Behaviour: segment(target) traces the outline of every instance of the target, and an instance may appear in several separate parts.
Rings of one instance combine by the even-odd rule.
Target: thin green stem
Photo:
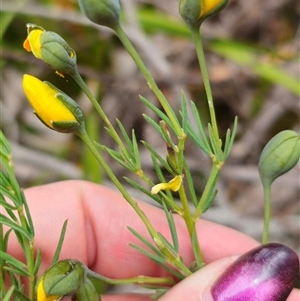
[[[193,241],[193,236],[197,236],[195,225],[195,220],[192,218],[191,213],[189,207],[189,203],[186,195],[185,190],[183,185],[182,184],[178,192],[182,204],[183,210],[183,214],[182,216],[184,220],[188,230],[191,241]],[[203,263],[203,258],[199,244],[198,238],[195,242],[194,248],[194,252],[197,252],[197,256],[194,257],[200,258],[201,263]]]
[[[200,216],[206,206],[207,203],[210,198],[211,195],[214,191],[220,172],[222,166],[222,162],[218,163],[219,162],[214,162],[211,170],[210,175],[206,184],[205,187],[195,211],[193,217],[194,220],[197,220]]]
[[[152,284],[165,285],[174,285],[175,283],[174,279],[171,277],[156,277],[142,276],[132,277],[124,279],[114,279],[106,277],[102,275],[100,275],[88,269],[87,270],[87,277],[96,279],[104,282],[108,284],[139,284],[148,285]]]
[[[115,31],[119,38],[130,55],[146,79],[150,88],[158,99],[166,114],[171,121],[177,136],[180,137],[183,135],[182,130],[173,110],[171,108],[167,100],[163,94],[159,89],[151,74],[145,65],[137,52],[130,41],[123,29],[121,25],[120,25],[115,28]]]
[[[34,240],[27,240],[27,238],[23,239],[25,257],[26,257],[27,270],[30,275],[28,279],[29,281],[29,298],[34,301],[35,291],[35,281],[36,277],[34,274],[33,275],[35,262],[34,261]],[[28,228],[28,224],[25,217],[24,213],[23,204],[22,206],[18,208],[18,213],[22,227],[27,230]]]
[[[268,243],[269,235],[269,227],[271,212],[271,185],[268,183],[263,185],[264,193],[264,223],[263,234],[262,243],[264,244]]]
[[[190,28],[192,36],[196,49],[198,59],[202,75],[203,82],[206,93],[208,104],[211,122],[212,127],[213,131],[213,135],[221,150],[221,139],[220,141],[215,113],[212,93],[210,85],[208,73],[206,65],[205,56],[201,37],[199,29],[199,27],[192,27]]]
[[[76,69],[71,75],[79,86],[83,91],[89,99],[104,122],[110,131],[113,137],[113,138],[120,148],[120,149],[126,153],[126,149],[121,139],[114,128],[109,119],[99,104],[97,100],[91,92],[86,84]]]

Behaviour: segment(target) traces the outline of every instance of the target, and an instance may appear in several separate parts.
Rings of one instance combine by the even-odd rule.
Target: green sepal
[[[84,283],[81,286],[76,293],[75,298],[76,301],[97,301],[101,300],[99,295],[96,290],[95,287],[91,281],[87,278],[86,278]],[[74,300],[74,296],[72,299]]]
[[[34,30],[40,30],[44,31],[46,30],[42,27],[32,23],[28,23],[26,24],[28,36],[30,32]]]
[[[77,60],[75,51],[73,50],[63,38],[54,32],[48,31],[44,31],[40,38],[41,50],[41,56],[43,61],[49,65],[55,70],[62,73],[73,74],[74,68],[76,69]]]
[[[46,296],[53,295],[63,296],[72,294],[77,291],[80,286],[82,285],[85,280],[86,274],[84,266],[80,261],[67,259],[67,260],[58,261],[47,270],[43,275],[43,286]]]

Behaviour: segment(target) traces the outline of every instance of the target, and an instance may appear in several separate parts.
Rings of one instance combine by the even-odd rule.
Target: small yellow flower
[[[76,62],[77,60],[75,51],[73,50],[63,38],[54,32],[44,30],[43,28],[34,24],[27,24],[27,29],[28,35],[26,39],[23,44],[23,47],[28,51],[33,53],[35,57],[43,61],[50,66],[61,76],[65,73],[72,75],[72,74],[76,73],[77,69]]]
[[[206,15],[212,11],[217,7],[223,2],[225,2],[222,0],[205,0],[201,2],[201,10],[200,17]]]
[[[82,112],[77,103],[61,91],[53,86],[49,83],[40,81],[39,79],[33,76],[25,74],[23,78],[23,89],[28,100],[33,108],[34,112],[41,121],[51,129],[61,132],[72,132],[83,123],[83,119]]]
[[[184,19],[188,26],[200,26],[201,23],[208,17],[216,13],[225,7],[229,0],[180,0],[179,7],[179,11],[182,18]]]
[[[157,194],[162,190],[167,190],[178,191],[182,182],[183,176],[184,175],[177,175],[170,181],[166,183],[160,183],[152,187],[151,192],[153,194]]]
[[[23,46],[28,52],[32,52],[36,58],[37,57],[38,59],[42,59],[41,52],[41,36],[44,32],[45,31],[37,27],[37,29],[30,31],[26,39],[23,44]]]
[[[59,300],[64,296],[54,295],[47,296],[45,292],[44,285],[44,274],[40,279],[37,285],[36,294],[37,301],[55,301]]]

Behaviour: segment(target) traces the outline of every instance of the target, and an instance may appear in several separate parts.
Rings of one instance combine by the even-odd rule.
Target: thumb
[[[240,301],[244,300],[253,301],[285,301],[291,292],[299,275],[299,259],[295,252],[283,245],[275,243],[270,243],[256,248],[239,257],[232,257],[224,258],[209,264],[185,279],[168,291],[159,301],[181,301],[185,300],[194,301]],[[295,301],[296,293],[290,295],[289,301]]]

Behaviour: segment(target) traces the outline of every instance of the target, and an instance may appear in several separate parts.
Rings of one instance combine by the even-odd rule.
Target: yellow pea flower
[[[48,127],[59,132],[68,133],[72,132],[84,124],[82,111],[76,102],[67,95],[48,82],[44,82],[33,76],[25,74],[23,78],[23,90],[35,113],[40,120]]]
[[[229,0],[180,0],[179,7],[179,11],[182,18],[183,18],[187,25],[191,27],[198,26],[207,18],[212,15],[216,13],[225,7]]]
[[[157,194],[162,190],[167,190],[178,191],[182,182],[183,176],[184,175],[177,175],[170,181],[166,183],[160,183],[152,187],[151,192],[153,194]]]
[[[41,44],[40,42],[41,36],[45,30],[38,28],[37,29],[30,31],[26,39],[23,44],[23,46],[28,52],[32,52],[38,59],[42,59],[41,54]]]
[[[65,73],[72,75],[77,71],[77,66],[76,64],[77,60],[75,51],[73,50],[63,38],[54,32],[44,30],[43,28],[34,24],[27,24],[28,35],[26,39],[23,44],[23,46],[27,51],[32,52],[34,56],[43,61],[56,71],[56,73],[62,76]]]
[[[47,296],[45,292],[44,285],[44,276],[42,276],[39,280],[38,285],[37,283],[36,293],[36,297],[37,301],[56,301],[60,300],[63,296],[55,295],[51,295]]]

